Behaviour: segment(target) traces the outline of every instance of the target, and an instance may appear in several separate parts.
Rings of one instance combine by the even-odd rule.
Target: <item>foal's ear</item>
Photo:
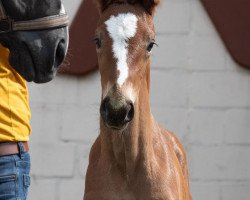
[[[140,0],[140,2],[141,2],[143,6],[150,15],[153,15],[155,11],[155,8],[159,5],[160,1],[161,0]]]
[[[98,9],[100,13],[104,11],[114,0],[93,0],[96,2]]]

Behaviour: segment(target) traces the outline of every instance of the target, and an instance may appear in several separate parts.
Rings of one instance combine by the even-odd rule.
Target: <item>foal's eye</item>
[[[101,40],[99,38],[95,38],[94,41],[96,45],[97,49],[101,48]]]
[[[147,47],[147,51],[150,52],[151,52],[153,47],[155,46],[153,45],[157,45],[154,41],[152,43],[151,41]]]

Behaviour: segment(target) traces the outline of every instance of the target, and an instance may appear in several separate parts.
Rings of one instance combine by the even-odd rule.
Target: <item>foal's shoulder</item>
[[[170,143],[175,152],[176,156],[177,156],[179,161],[182,163],[186,161],[186,156],[185,149],[183,145],[176,135],[172,132],[168,130],[165,128],[161,128],[162,131],[161,132],[166,139],[166,141]]]
[[[183,153],[185,152],[184,147],[178,137],[172,132],[166,129],[163,129],[163,133],[167,138],[173,145],[174,149],[180,149],[177,151],[183,151]]]

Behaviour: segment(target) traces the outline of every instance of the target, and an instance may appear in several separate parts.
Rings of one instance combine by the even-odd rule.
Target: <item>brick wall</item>
[[[188,154],[192,194],[194,200],[249,200],[250,190],[250,72],[241,68],[232,60],[204,10],[199,0],[162,0],[162,4],[156,15],[157,42],[160,46],[154,49],[152,65],[151,101],[153,113],[160,123],[176,133],[185,145]],[[81,78],[77,77],[59,76],[51,83],[44,85],[29,84],[32,115],[33,134],[31,138],[32,172],[32,186],[30,191],[29,200],[59,200],[82,199],[84,184],[84,177],[88,161],[88,156],[90,148],[99,131],[98,127],[100,91],[99,73],[97,72]],[[76,0],[64,0],[66,8],[72,17],[80,1]]]

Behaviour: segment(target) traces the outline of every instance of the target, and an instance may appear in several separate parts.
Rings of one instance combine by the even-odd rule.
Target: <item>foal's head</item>
[[[154,9],[159,2],[159,0],[98,0],[99,7],[101,15],[97,30],[95,39],[101,76],[102,92],[102,101],[100,109],[101,116],[106,126],[113,129],[123,130],[134,117],[135,106],[141,87],[142,80],[148,79],[149,74],[150,56],[153,47],[155,43],[155,36],[153,20]]]
[[[67,27],[58,27],[44,30],[38,30],[18,31],[6,33],[0,33],[0,43],[10,49],[10,56],[9,60],[12,67],[28,81],[33,81],[39,83],[49,82],[55,75],[58,67],[64,59],[68,45],[68,31]],[[32,20],[49,16],[66,13],[60,0],[1,0],[6,13],[10,18],[16,21],[23,21]],[[32,30],[32,25],[30,27]]]

